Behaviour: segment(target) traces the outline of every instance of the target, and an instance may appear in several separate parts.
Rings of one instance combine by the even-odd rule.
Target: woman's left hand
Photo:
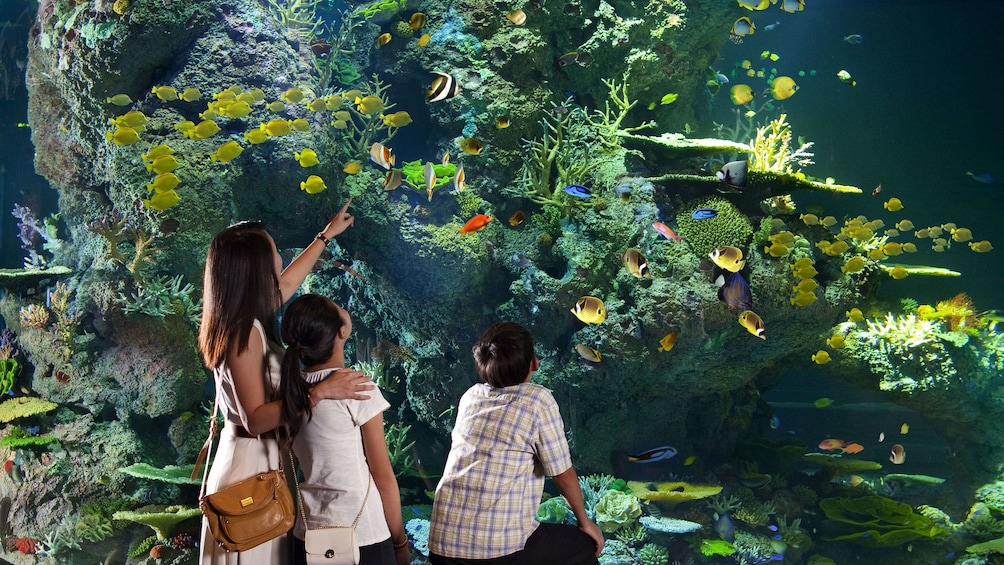
[[[370,397],[359,393],[375,388],[373,384],[369,383],[367,377],[361,372],[346,368],[337,370],[313,387],[310,392],[311,401],[316,402],[322,399],[355,400],[366,400]]]

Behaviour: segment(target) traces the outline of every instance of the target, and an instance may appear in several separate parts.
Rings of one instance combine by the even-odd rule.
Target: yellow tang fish
[[[139,135],[135,129],[126,127],[120,127],[113,132],[106,132],[106,140],[112,141],[119,146],[125,146],[133,144],[140,141]]]
[[[750,310],[746,310],[739,316],[738,320],[741,326],[745,328],[750,334],[760,338],[761,339],[766,340],[764,322],[757,314]]]
[[[900,280],[906,278],[910,273],[902,266],[897,265],[890,270],[889,274],[892,278],[896,280]]]
[[[285,111],[286,107],[285,103],[281,101],[273,101],[266,106],[270,111],[278,113]]]
[[[590,296],[582,296],[570,311],[581,321],[587,324],[591,324],[602,323],[606,318],[606,310],[603,301],[598,298]]]
[[[265,123],[260,123],[260,130],[272,137],[278,137],[287,135],[291,133],[289,121],[279,119],[275,119]]]
[[[664,351],[668,352],[673,348],[679,336],[679,332],[674,332],[667,335],[659,341],[660,347],[659,345],[658,351],[662,352]]]
[[[830,355],[824,350],[820,350],[811,356],[812,361],[820,365],[826,364],[831,361]]]
[[[310,175],[307,180],[300,183],[300,188],[310,194],[316,194],[322,192],[327,188],[323,180],[318,175]]]
[[[856,323],[864,320],[864,316],[861,310],[857,308],[853,308],[845,313],[849,321],[853,323]]]
[[[178,186],[181,182],[179,178],[173,173],[169,172],[160,174],[154,179],[152,183],[147,184],[148,191],[166,192],[172,190]]]
[[[185,136],[191,139],[206,139],[213,136],[220,131],[221,131],[218,125],[212,120],[204,120],[192,128],[184,132]]]
[[[175,88],[168,86],[154,86],[151,92],[155,94],[161,101],[172,101],[178,99],[178,94]]]
[[[357,111],[366,115],[373,114],[382,111],[385,107],[383,100],[377,96],[369,95],[365,97],[356,97],[354,102],[357,106]]]
[[[159,157],[167,155],[174,155],[174,150],[165,144],[160,144],[150,149],[146,154],[141,156],[143,161],[152,161]]]
[[[965,242],[972,240],[972,235],[971,231],[967,228],[957,228],[950,230],[950,232],[953,240],[960,243]]]
[[[827,345],[835,349],[840,349],[845,347],[845,339],[842,334],[836,333],[838,334],[833,334],[830,338],[826,340]]]
[[[979,253],[983,253],[991,251],[993,248],[991,243],[987,240],[983,240],[978,242],[969,242],[969,245],[972,250]]]
[[[903,209],[904,207],[900,199],[894,197],[883,203],[883,207],[887,210],[891,212],[896,212]]]
[[[790,252],[789,247],[782,243],[778,242],[774,242],[769,246],[765,246],[764,252],[772,257],[777,258],[785,256]]]
[[[122,106],[122,107],[130,105],[132,102],[131,98],[125,94],[118,94],[111,97],[106,98],[106,102],[118,106]]]
[[[252,112],[251,106],[245,100],[228,105],[224,111],[223,109],[223,114],[230,118],[237,119],[245,117]]]
[[[351,161],[343,167],[343,172],[344,172],[350,175],[354,175],[360,172],[362,168],[362,164],[358,161]]]
[[[147,170],[159,174],[171,172],[179,166],[179,163],[173,155],[161,155],[146,165]]]
[[[385,125],[393,127],[403,127],[413,122],[413,121],[410,115],[407,111],[399,111],[392,114],[383,116],[383,121]]]
[[[309,103],[307,106],[308,109],[313,112],[318,112],[323,111],[327,109],[327,103],[323,98],[318,98]]]
[[[298,118],[290,121],[289,125],[292,130],[303,132],[310,131],[310,125],[308,121],[302,118]]]
[[[215,162],[226,163],[238,157],[244,150],[237,141],[231,140],[220,146],[216,152],[210,155],[210,159]]]
[[[298,88],[292,87],[285,92],[280,95],[281,99],[286,102],[295,104],[300,102],[306,97],[302,90]]]
[[[142,201],[145,207],[157,210],[165,210],[177,204],[180,200],[180,196],[173,190],[169,190],[165,191],[159,191],[150,198],[150,199]]]
[[[516,26],[521,26],[525,24],[527,17],[524,11],[518,8],[517,10],[510,12],[505,17]]]
[[[429,42],[431,38],[430,34],[425,33],[427,34],[423,34],[418,38],[417,45],[418,47],[422,47],[426,46]]]
[[[795,306],[802,307],[809,306],[819,299],[814,292],[800,292],[794,297],[790,299],[790,303]]]
[[[255,145],[263,143],[269,139],[269,137],[266,132],[265,132],[260,129],[252,129],[245,132],[244,137],[250,144]]]
[[[794,272],[804,267],[811,266],[815,263],[811,258],[807,257],[802,257],[793,263],[791,267]]]
[[[852,256],[841,268],[841,270],[846,273],[857,273],[862,271],[866,265],[866,262],[864,258],[860,256]]]
[[[305,148],[300,152],[294,152],[294,159],[299,163],[301,167],[306,168],[318,165],[319,161],[316,154],[312,149]]]
[[[793,292],[798,293],[811,292],[815,290],[819,286],[817,282],[811,278],[801,280],[797,285],[792,287]]]

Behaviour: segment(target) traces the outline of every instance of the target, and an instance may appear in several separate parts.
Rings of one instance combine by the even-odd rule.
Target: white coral
[[[879,346],[885,345],[895,348],[903,348],[912,349],[937,340],[939,334],[937,325],[934,321],[921,319],[912,314],[904,316],[895,316],[890,313],[884,320],[868,320],[866,329],[857,332],[856,337],[863,342]]]

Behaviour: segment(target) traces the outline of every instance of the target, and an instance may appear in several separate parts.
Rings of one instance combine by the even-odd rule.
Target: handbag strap
[[[307,523],[302,496],[300,491],[298,477],[291,448],[288,453],[297,493],[301,517],[305,528],[308,530]],[[358,523],[365,508],[368,498],[372,481],[372,477],[367,472],[367,484],[366,491],[362,505],[353,522],[350,527],[354,529]]]

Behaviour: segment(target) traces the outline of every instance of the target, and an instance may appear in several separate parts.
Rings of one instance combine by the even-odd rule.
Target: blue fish
[[[777,415],[773,415],[770,420],[770,428],[773,429],[778,429],[781,423],[779,418]]]
[[[564,188],[564,191],[568,194],[580,198],[589,198],[592,196],[592,192],[587,188],[583,186],[579,185],[569,185]]]
[[[632,462],[643,463],[649,463],[669,459],[673,457],[678,453],[677,449],[671,446],[663,446],[657,448],[645,451],[635,455],[628,454],[628,460]]]
[[[752,309],[752,297],[750,288],[747,282],[740,273],[728,273],[728,276],[720,275],[716,281],[719,286],[718,294],[719,300],[726,303],[730,309],[735,310],[743,311]]]
[[[967,170],[966,175],[970,177],[975,181],[985,184],[993,184],[996,180],[993,174],[987,173],[975,174]]]
[[[733,523],[727,513],[723,513],[719,517],[714,526],[715,531],[717,532],[722,539],[731,543],[735,541],[735,528]]]
[[[776,23],[765,25],[763,29],[766,31],[770,31],[774,30],[777,26],[779,26],[781,22],[779,21],[774,22]]]
[[[708,219],[716,217],[718,215],[718,211],[714,209],[708,208],[699,208],[692,213],[692,218],[697,219]]]
[[[715,71],[715,80],[720,84],[726,84],[730,82],[728,77],[724,75],[721,71]]]

